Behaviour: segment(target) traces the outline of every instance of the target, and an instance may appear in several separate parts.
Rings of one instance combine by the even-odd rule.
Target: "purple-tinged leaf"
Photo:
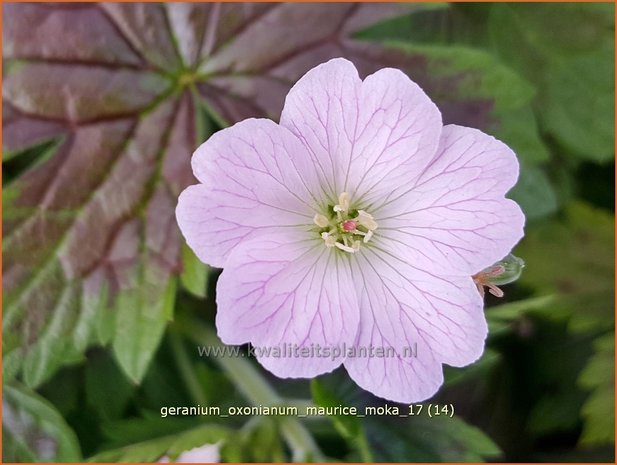
[[[82,457],[77,437],[54,406],[34,392],[20,385],[4,383],[3,388],[3,416],[2,420],[3,432],[3,447],[2,456],[3,462],[79,462]]]
[[[247,117],[265,116],[278,119],[286,93],[294,82],[309,69],[331,57],[347,56],[366,74],[385,66],[399,66],[428,87],[441,85],[430,80],[423,57],[351,39],[352,33],[381,19],[423,6],[399,4],[143,3],[61,4],[12,3],[3,5],[3,55],[5,74],[3,96],[5,157],[17,157],[24,149],[54,139],[53,153],[4,187],[4,299],[5,369],[9,378],[20,373],[29,385],[39,385],[60,365],[77,360],[89,344],[111,342],[121,366],[135,382],[142,378],[171,313],[176,279],[182,270],[181,239],[173,216],[178,193],[194,181],[190,167],[190,155],[203,138],[200,116],[206,111],[221,122],[232,123]],[[455,94],[448,112],[461,111]]]

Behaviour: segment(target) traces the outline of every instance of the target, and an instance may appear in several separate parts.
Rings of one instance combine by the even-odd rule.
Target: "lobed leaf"
[[[536,103],[537,113],[544,128],[559,142],[579,158],[600,162],[606,162],[614,158],[614,5],[598,3],[574,3],[569,5],[531,4],[502,4],[493,6],[489,19],[489,32],[493,48],[519,71],[538,86],[540,99]]]
[[[595,352],[579,378],[579,384],[592,391],[582,409],[582,415],[586,419],[580,441],[582,445],[591,445],[613,443],[615,439],[615,420],[614,416],[615,394],[615,347],[614,334],[610,333],[599,338],[594,342]]]
[[[590,207],[583,203],[574,202],[567,206],[564,218],[556,219],[528,229],[526,236],[514,253],[525,258],[526,266],[520,280],[521,283],[531,286],[539,294],[555,294],[555,298],[545,301],[546,309],[555,314],[563,316],[564,312],[570,317],[570,330],[577,332],[612,329],[614,325],[614,220],[613,216],[601,210]]]
[[[180,274],[183,285],[196,294],[204,293],[204,270],[198,270],[190,260],[183,263],[182,242],[173,214],[179,192],[194,181],[190,168],[190,154],[206,136],[208,118],[225,125],[251,116],[278,118],[287,90],[308,69],[332,57],[344,56],[354,61],[363,76],[387,65],[401,68],[430,92],[440,93],[446,120],[483,127],[492,121],[493,93],[469,96],[464,89],[490,69],[482,62],[462,71],[454,56],[444,57],[444,72],[433,74],[425,50],[402,51],[350,38],[355,32],[386,17],[424,8],[420,5],[386,4],[110,3],[69,5],[10,3],[4,5],[3,58],[6,67],[3,91],[3,159],[18,157],[33,146],[53,141],[48,157],[43,157],[5,185],[4,198],[4,372],[8,379],[21,375],[29,386],[38,386],[63,364],[78,361],[86,347],[94,343],[111,343],[120,365],[133,382],[142,380],[169,318],[175,281]],[[446,70],[451,61],[456,73]]]
[[[326,9],[317,5],[245,4],[89,4],[66,6],[39,4],[4,4],[3,56],[6,63],[3,96],[5,159],[15,156],[34,145],[51,140],[58,140],[50,157],[33,166],[5,188],[3,268],[5,304],[5,374],[10,378],[21,372],[28,385],[38,386],[60,365],[77,359],[90,342],[111,342],[122,367],[135,382],[142,378],[170,315],[173,280],[182,270],[179,232],[175,224],[174,209],[178,193],[193,181],[189,156],[204,136],[198,127],[203,104],[232,122],[247,116],[275,116],[294,77],[325,58],[314,50],[320,41],[339,41],[350,31],[402,8],[350,5],[336,5]],[[239,101],[236,92],[259,87],[263,81],[275,86],[267,108],[260,107],[261,89]],[[282,35],[300,25],[316,33],[310,36],[297,35],[296,41],[282,41]],[[283,67],[294,60],[294,75],[281,77],[269,68],[277,62]],[[185,274],[184,283],[196,293],[204,278]],[[273,54],[272,40],[287,42],[286,49]],[[232,62],[248,72],[241,85]]]
[[[2,418],[3,434],[3,462],[78,462],[81,458],[80,448],[75,434],[51,404],[32,391],[20,385],[5,382],[3,386],[3,414]]]
[[[229,429],[216,425],[209,424],[196,427],[187,431],[135,443],[119,448],[101,452],[88,459],[89,462],[98,463],[120,462],[139,463],[156,462],[164,456],[168,456],[173,462],[179,454],[185,451],[208,444],[214,444],[224,442],[231,433]]]
[[[429,402],[423,404],[423,414],[405,417],[370,415],[363,418],[353,418],[344,421],[345,431],[366,435],[371,454],[375,462],[480,462],[490,458],[495,458],[501,455],[501,450],[485,433],[456,416],[451,418],[443,415],[430,417],[426,413]],[[359,389],[339,370],[331,374],[324,375],[316,379],[322,393],[328,392],[325,402],[319,401],[319,405],[333,405],[333,399],[344,405],[357,407],[361,413],[367,405],[383,406],[384,402]],[[397,406],[403,415],[408,414],[408,405],[387,403],[390,407]],[[332,418],[335,423],[340,423],[342,417]]]

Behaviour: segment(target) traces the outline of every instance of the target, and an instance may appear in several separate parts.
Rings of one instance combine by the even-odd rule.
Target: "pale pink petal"
[[[181,453],[176,460],[175,463],[216,463],[221,461],[219,444],[205,444],[205,445],[197,447]]]
[[[432,158],[436,150],[441,129],[441,115],[436,107],[421,89],[399,70],[383,69],[361,81],[353,64],[340,57],[314,68],[298,81],[288,94],[281,117],[281,124],[296,134],[308,147],[319,170],[327,181],[328,192],[334,198],[346,190],[355,200],[364,196],[370,200],[404,187],[409,179],[417,176]]]
[[[396,302],[389,291],[381,285],[373,271],[354,268],[362,287],[359,291],[361,321],[357,339],[355,345],[358,351],[373,348],[390,351],[392,347],[398,355],[394,357],[369,357],[365,356],[349,357],[345,360],[344,365],[350,376],[360,387],[380,397],[397,402],[407,403],[420,401],[430,398],[444,382],[441,363],[430,350],[420,346],[420,335],[413,326],[405,330],[396,319]],[[413,351],[415,343],[419,345],[416,358],[405,350]]]
[[[356,336],[359,320],[356,292],[349,274],[349,260],[333,249],[326,248],[320,238],[315,238],[310,234],[285,231],[256,237],[249,241],[240,243],[231,253],[217,285],[217,313],[216,324],[219,337],[227,344],[239,344],[250,342],[255,346],[258,359],[268,370],[281,377],[311,377],[332,370],[341,364],[342,356],[303,356],[278,356],[273,352],[260,354],[259,350],[265,350],[319,347],[326,348],[351,344]]]
[[[439,143],[442,126],[441,114],[436,106],[418,85],[412,81],[400,70],[389,68],[384,68],[367,77],[363,83],[360,103],[362,110],[359,117],[358,128],[351,167],[348,177],[348,191],[355,192],[365,205],[387,195],[393,195],[406,189],[410,179],[418,175],[435,155]]]
[[[292,87],[287,96],[280,120],[281,125],[288,128],[298,136],[308,148],[327,186],[329,195],[335,200],[343,190],[344,177],[350,162],[354,143],[354,134],[361,108],[359,100],[361,81],[353,64],[347,60],[338,58],[331,60],[310,70]]]
[[[400,245],[399,252],[406,261],[425,269],[447,274],[472,275],[491,265],[507,255],[523,236],[524,216],[519,206],[503,196],[516,182],[519,168],[515,155],[505,144],[477,130],[453,125],[444,126],[438,153],[423,173],[415,180],[410,180],[404,195],[392,195],[384,202],[371,206],[380,227],[379,234],[383,239]]]
[[[173,463],[216,463],[220,462],[220,445],[216,443],[214,444],[207,444],[182,452]],[[157,463],[171,463],[170,458],[166,455],[158,459]]]
[[[403,327],[407,323],[415,327],[421,337],[419,344],[432,351],[440,361],[453,366],[463,366],[473,362],[481,356],[487,332],[487,326],[483,310],[483,302],[471,276],[436,275],[402,259],[400,249],[394,244],[378,240],[373,247],[362,250],[357,259],[363,271],[367,268],[374,273],[374,279],[380,280],[380,286],[388,290],[393,300],[387,315]]]
[[[231,249],[257,232],[265,234],[271,227],[276,229],[299,225],[311,225],[316,209],[317,199],[321,198],[319,181],[306,149],[292,133],[271,121],[263,119],[249,119],[216,133],[197,149],[192,160],[194,174],[202,183],[188,188],[180,195],[176,212],[178,224],[188,244],[202,261],[216,267],[222,267]]]
[[[482,300],[470,277],[439,277],[415,268],[396,257],[391,251],[365,248],[355,255],[352,271],[360,296],[361,323],[356,343],[356,347],[393,347],[398,357],[346,358],[345,365],[350,375],[359,385],[381,397],[401,402],[417,402],[431,397],[443,382],[442,363],[458,366],[464,366],[476,360],[483,352],[487,329],[482,309]],[[375,244],[376,248],[380,249],[380,244]],[[413,357],[413,348],[417,349]]]

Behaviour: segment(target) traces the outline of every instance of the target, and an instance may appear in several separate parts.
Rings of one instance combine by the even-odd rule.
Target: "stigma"
[[[327,212],[321,213],[316,213],[313,219],[314,224],[318,227],[320,236],[327,248],[336,248],[344,252],[352,254],[358,252],[363,244],[367,244],[371,239],[379,226],[372,215],[365,211],[353,208],[353,203],[351,197],[347,192],[343,192],[338,197],[338,203],[334,205],[330,205]]]

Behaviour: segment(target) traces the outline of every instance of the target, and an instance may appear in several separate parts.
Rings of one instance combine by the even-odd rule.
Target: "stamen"
[[[316,214],[313,220],[315,224],[321,228],[327,227],[329,223],[329,222],[328,218],[321,214]]]
[[[487,279],[496,277],[504,273],[506,271],[505,270],[504,266],[500,265],[493,265],[493,266],[482,272],[484,280],[485,279]]]
[[[471,276],[481,296],[484,297],[485,295],[484,287],[487,287],[491,294],[499,298],[503,297],[504,293],[492,280],[498,277],[505,272],[505,267],[500,264],[496,264],[473,276]]]
[[[336,241],[335,246],[338,248],[346,252],[353,253],[355,253],[355,251],[353,248],[346,245],[344,245]]]
[[[363,210],[357,210],[351,206],[351,197],[347,192],[343,192],[338,197],[338,204],[329,208],[326,215],[319,213],[315,214],[312,222],[320,228],[328,228],[329,232],[321,232],[321,237],[328,248],[335,247],[349,253],[354,253],[359,251],[362,245],[369,242],[378,226],[373,216]],[[354,212],[355,218],[350,215],[350,211]]]
[[[330,248],[335,246],[336,242],[336,239],[328,233],[327,232],[323,232],[321,235],[321,236],[324,240],[326,247]]]
[[[371,231],[375,230],[379,227],[378,226],[372,215],[371,215],[366,212],[362,210],[358,210],[358,216],[356,219],[360,224],[366,228]]]
[[[489,288],[489,292],[493,295],[499,298],[501,298],[504,296],[504,292],[498,287],[496,285],[488,283],[487,286]]]
[[[348,193],[344,192],[339,195],[338,202],[339,200],[339,205],[342,209],[343,212],[347,212],[349,210],[350,202],[350,197]]]

